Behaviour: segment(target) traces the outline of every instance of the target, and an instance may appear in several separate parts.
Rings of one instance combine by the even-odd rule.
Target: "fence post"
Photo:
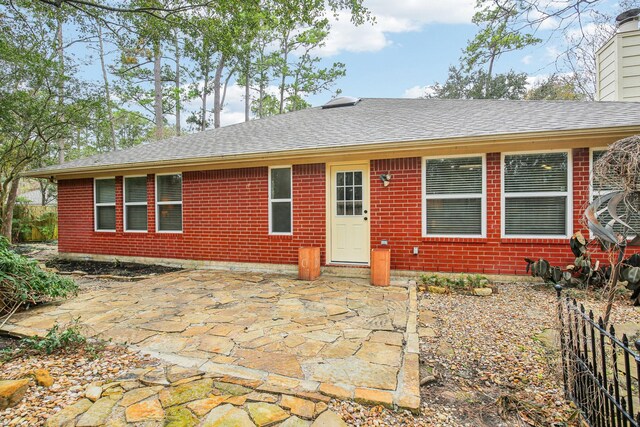
[[[557,305],[559,326],[558,331],[560,339],[561,359],[562,367],[563,383],[565,398],[569,398],[568,388],[567,384],[568,376],[565,356],[566,356],[564,329],[563,308],[562,297],[561,295],[563,288],[559,283],[554,286],[557,296]]]

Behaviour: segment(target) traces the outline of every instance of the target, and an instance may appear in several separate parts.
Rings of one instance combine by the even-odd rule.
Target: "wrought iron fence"
[[[628,338],[624,333],[621,338],[616,336],[615,326],[611,325],[607,329],[601,318],[595,319],[592,311],[587,312],[582,304],[578,305],[575,299],[563,298],[561,294],[562,287],[556,286],[558,301],[558,318],[560,325],[560,344],[562,359],[562,371],[566,398],[573,400],[590,426],[599,427],[640,427],[640,339],[634,343],[637,353],[631,350]]]

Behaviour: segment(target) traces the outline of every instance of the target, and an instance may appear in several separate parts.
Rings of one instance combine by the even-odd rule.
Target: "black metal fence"
[[[575,299],[561,297],[561,287],[556,287],[558,298],[558,315],[560,326],[560,345],[562,357],[562,370],[566,398],[573,400],[590,426],[599,427],[640,427],[640,340],[634,343],[637,353],[631,350],[628,337],[624,334],[618,339],[613,325],[606,328],[601,318],[595,319],[592,311],[586,312],[582,304],[578,305]]]

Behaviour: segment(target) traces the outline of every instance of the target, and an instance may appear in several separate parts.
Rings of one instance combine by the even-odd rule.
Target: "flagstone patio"
[[[285,276],[197,270],[172,273],[135,283],[126,283],[105,289],[83,293],[72,300],[40,307],[15,315],[3,329],[18,334],[42,334],[57,321],[62,323],[78,317],[90,334],[130,346],[174,364],[198,369],[208,373],[260,381],[263,390],[277,392],[318,392],[329,396],[415,409],[419,407],[418,338],[416,331],[416,313],[417,305],[415,285],[380,288],[371,286],[365,280],[323,277],[313,282],[304,282]]]

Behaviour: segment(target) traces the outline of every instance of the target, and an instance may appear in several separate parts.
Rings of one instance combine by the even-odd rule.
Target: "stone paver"
[[[391,392],[395,405],[415,405],[420,402],[414,383],[418,376],[413,359],[405,356],[417,352],[418,333],[415,286],[379,288],[369,285],[366,280],[323,277],[313,282],[303,282],[287,276],[197,270],[172,273],[132,284],[83,293],[75,298],[57,305],[15,315],[4,329],[41,336],[55,321],[80,317],[80,321],[102,338],[127,345],[173,364],[219,376],[227,375],[259,381],[261,385],[239,395],[235,401],[261,402],[242,396],[255,388],[259,392],[319,392],[341,398],[353,398],[355,389],[373,389],[371,396],[384,396],[385,405]],[[157,396],[169,420],[183,413],[175,408],[188,402],[211,398],[202,390],[182,393],[180,381],[190,381],[194,373],[186,370],[169,373],[170,381],[164,373],[148,372],[139,380],[148,387],[163,387]],[[138,391],[138,397],[129,390],[104,391],[96,404],[113,394],[124,393],[125,407],[144,401],[154,394],[155,390]],[[214,386],[208,382],[200,382],[204,389]],[[219,395],[233,393],[218,391]]]

